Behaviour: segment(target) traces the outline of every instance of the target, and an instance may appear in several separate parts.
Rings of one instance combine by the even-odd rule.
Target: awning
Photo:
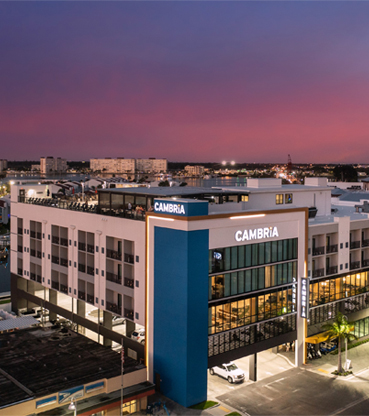
[[[329,336],[329,331],[325,331],[325,332],[320,333],[306,338],[305,341],[306,343],[317,344],[325,341],[328,340]]]

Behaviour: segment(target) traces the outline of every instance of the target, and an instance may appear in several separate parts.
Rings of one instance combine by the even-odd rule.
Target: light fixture
[[[71,398],[71,402],[68,407],[68,410],[73,410],[74,412],[74,416],[77,416],[77,407],[75,398]]]
[[[247,219],[254,218],[265,217],[266,214],[258,214],[256,215],[250,215],[240,216],[236,216],[230,217],[231,220],[236,219]]]

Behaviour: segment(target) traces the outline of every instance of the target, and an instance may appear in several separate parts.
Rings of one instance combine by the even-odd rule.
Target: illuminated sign
[[[157,212],[167,213],[174,214],[186,215],[185,210],[185,208],[183,204],[170,202],[155,202],[154,207],[154,211]]]
[[[307,319],[308,319],[309,315],[309,279],[307,278],[301,278],[301,317]]]
[[[263,228],[259,228],[251,230],[246,230],[242,231],[240,230],[235,233],[235,240],[239,242],[244,241],[254,240],[261,239],[277,237],[279,237],[279,235],[277,227],[267,227]]]
[[[70,389],[59,392],[59,403],[64,403],[69,402],[72,398],[76,399],[80,398],[84,396],[84,385],[76,387]]]

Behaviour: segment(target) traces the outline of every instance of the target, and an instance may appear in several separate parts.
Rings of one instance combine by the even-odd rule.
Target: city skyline
[[[369,155],[367,110],[369,102],[367,71],[369,56],[367,48],[369,4],[362,2],[162,2],[85,2],[81,3],[33,2],[2,2],[0,6],[1,64],[0,113],[2,158],[10,160],[35,160],[48,155],[74,160],[85,160],[96,157],[166,158],[171,161],[222,161],[280,163],[286,161],[289,153],[295,163],[365,163]]]

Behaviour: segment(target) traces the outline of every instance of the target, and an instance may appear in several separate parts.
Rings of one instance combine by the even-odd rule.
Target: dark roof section
[[[100,379],[115,377],[121,375],[121,367],[120,354],[81,335],[64,328],[39,328],[26,329],[0,335],[0,408],[24,400],[40,397],[80,385],[86,384]],[[129,357],[125,357],[124,374],[145,367]]]

